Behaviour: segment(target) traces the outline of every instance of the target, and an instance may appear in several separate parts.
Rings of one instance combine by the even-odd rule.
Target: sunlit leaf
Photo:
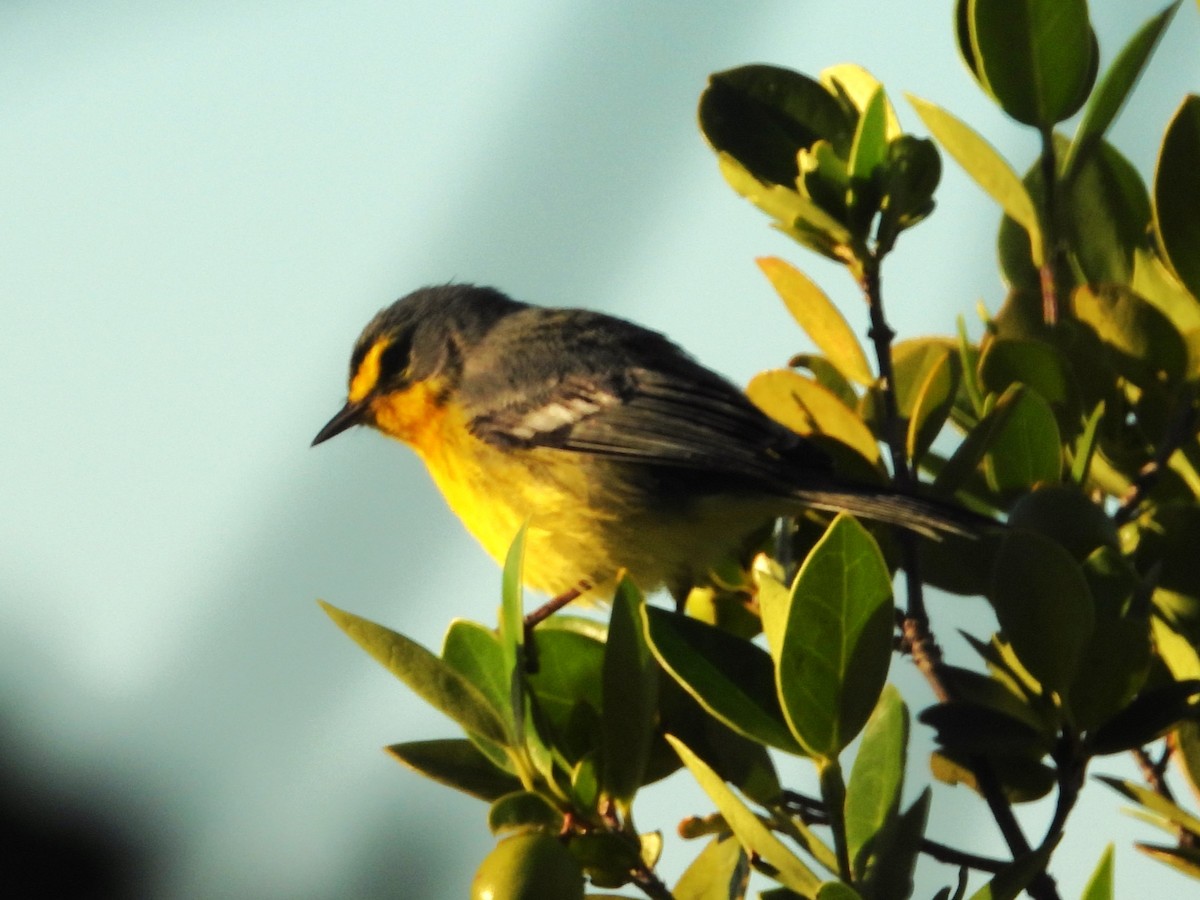
[[[507,743],[508,738],[504,723],[482,692],[462,675],[424,647],[396,632],[322,602],[321,606],[339,627],[374,658],[423,699],[467,730],[501,744]]]
[[[488,828],[495,835],[535,829],[545,830],[553,833],[562,829],[563,815],[543,795],[530,791],[518,790],[498,798],[491,805],[488,815]]]
[[[820,879],[776,837],[751,809],[744,804],[712,769],[698,756],[678,739],[668,734],[667,738],[700,786],[713,802],[730,828],[747,851],[758,856],[775,870],[775,878],[783,885],[806,896],[812,896],[820,886]]]
[[[673,900],[741,900],[745,895],[748,884],[750,869],[747,857],[739,841],[731,835],[713,837],[684,872],[672,891]]]
[[[1076,290],[1072,299],[1072,307],[1077,318],[1090,326],[1104,344],[1112,350],[1118,367],[1141,384],[1153,383],[1160,371],[1168,381],[1177,381],[1187,369],[1188,350],[1180,334],[1163,313],[1130,290],[1116,285],[1085,286]]]
[[[1081,896],[1081,900],[1113,900],[1114,861],[1113,856],[1114,847],[1111,842],[1106,848],[1099,862]]]
[[[907,453],[914,466],[919,463],[941,430],[953,406],[959,386],[961,372],[957,356],[947,351],[928,372],[917,393],[907,432]]]
[[[798,433],[823,435],[845,445],[869,462],[876,462],[879,458],[879,446],[875,437],[857,414],[845,406],[837,396],[811,379],[788,369],[775,369],[757,373],[746,387],[746,394],[753,403],[775,420]]]
[[[1033,201],[1018,175],[990,144],[963,122],[945,110],[925,100],[909,95],[908,99],[938,141],[976,182],[1001,206],[1002,210],[1024,228],[1030,237],[1035,265],[1041,265],[1042,240],[1039,220]]]
[[[759,267],[771,282],[795,320],[842,375],[863,386],[872,385],[874,378],[865,354],[854,333],[841,313],[824,292],[808,277],[785,261],[775,257],[765,257],[757,260]]]
[[[521,788],[520,780],[498,769],[469,741],[461,739],[443,739],[401,743],[388,746],[385,751],[402,764],[435,781],[489,802]]]

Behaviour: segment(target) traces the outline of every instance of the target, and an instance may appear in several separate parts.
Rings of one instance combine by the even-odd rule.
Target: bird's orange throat
[[[445,401],[445,392],[441,385],[431,381],[422,381],[414,384],[406,390],[378,396],[370,401],[370,407],[375,427],[387,435],[410,445],[424,459],[439,455],[445,432],[445,419],[450,413]]]

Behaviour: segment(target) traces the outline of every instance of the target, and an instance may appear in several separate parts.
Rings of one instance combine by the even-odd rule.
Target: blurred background
[[[604,309],[668,332],[697,356],[739,382],[807,347],[752,259],[783,254],[817,278],[863,330],[866,316],[848,276],[778,237],[760,214],[726,188],[694,123],[695,104],[709,72],[761,60],[813,73],[841,61],[861,62],[885,83],[906,127],[922,132],[902,93],[927,97],[966,118],[1023,169],[1036,144],[985,101],[956,57],[950,4],[859,1],[723,3],[501,2],[28,2],[0,3],[0,387],[6,424],[0,448],[0,854],[0,882],[37,869],[60,896],[323,898],[465,896],[473,869],[491,845],[482,805],[399,768],[378,747],[455,732],[340,634],[315,605],[318,596],[437,647],[452,616],[494,621],[499,573],[448,512],[411,452],[363,430],[311,451],[309,440],[342,402],[350,343],[375,310],[421,284],[458,279],[494,284],[527,301]],[[891,321],[902,336],[950,330],[961,313],[978,334],[977,301],[998,308],[994,205],[948,161],[935,217],[903,238],[884,275]],[[1148,177],[1162,130],[1183,94],[1200,86],[1200,17],[1193,4],[1183,6],[1112,137]],[[1137,856],[1128,841],[1155,834],[1118,813],[1119,797],[1093,785],[1055,868],[1066,896],[1077,896],[1117,823],[1119,895],[1186,891],[1187,881]],[[939,789],[932,814],[960,845],[1000,853],[993,826],[965,790]],[[1104,65],[1162,1],[1094,0]],[[643,798],[638,825],[673,832],[676,815],[711,808],[680,776]],[[978,602],[941,598],[937,622],[987,621]],[[662,871],[673,880],[695,849],[670,842]],[[894,669],[914,707],[929,699],[902,660]],[[921,896],[955,879],[950,868],[922,868]],[[1025,810],[1030,832],[1040,836],[1047,810]],[[802,788],[810,773],[798,764],[783,776]],[[913,748],[914,778],[923,775],[925,744]]]

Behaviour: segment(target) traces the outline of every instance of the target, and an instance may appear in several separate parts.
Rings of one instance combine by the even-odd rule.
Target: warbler
[[[592,311],[529,306],[489,287],[454,284],[419,289],[379,312],[362,331],[351,354],[347,402],[314,437],[314,446],[360,424],[412,446],[453,510],[492,557],[501,562],[520,527],[527,522],[525,584],[554,597],[581,591],[599,599],[612,591],[616,574],[623,569],[644,592],[666,586],[677,600],[772,519],[809,509],[848,512],[928,535],[971,532],[970,516],[934,501],[838,478],[825,451],[762,413],[735,385],[697,362],[663,335],[622,319]]]

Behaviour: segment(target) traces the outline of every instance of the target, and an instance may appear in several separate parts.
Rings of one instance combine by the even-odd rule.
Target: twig
[[[895,484],[902,490],[913,490],[915,478],[908,461],[895,392],[895,378],[890,344],[896,335],[886,321],[881,293],[880,257],[875,253],[863,253],[855,272],[869,307],[870,321],[869,335],[874,346],[879,373],[884,438],[888,447]],[[905,570],[906,609],[902,626],[902,640],[939,702],[953,700],[953,693],[945,676],[943,655],[930,626],[919,572],[916,536],[906,532],[899,535]],[[968,761],[979,788],[1015,860],[1032,851],[990,763],[984,756],[973,756]],[[1026,889],[1037,900],[1059,900],[1053,879],[1043,871]]]

